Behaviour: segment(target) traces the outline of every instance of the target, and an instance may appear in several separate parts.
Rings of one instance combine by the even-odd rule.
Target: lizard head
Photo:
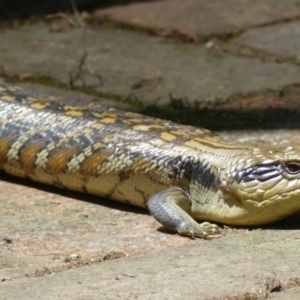
[[[279,220],[300,210],[300,149],[293,147],[268,150],[255,148],[250,155],[245,155],[244,162],[235,167],[230,167],[229,171],[226,175],[226,184],[221,185],[220,189],[222,190],[225,201],[231,208],[231,213],[236,214],[237,218],[232,218],[232,224],[241,225],[257,225],[264,224]]]

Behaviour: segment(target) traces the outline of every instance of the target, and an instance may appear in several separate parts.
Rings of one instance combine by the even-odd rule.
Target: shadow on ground
[[[26,18],[36,14],[40,15],[50,13],[54,13],[60,11],[73,11],[72,5],[72,1],[68,0],[42,0],[44,1],[36,0],[20,0],[10,1],[0,0],[0,19],[22,18]],[[141,1],[142,0],[73,0],[79,10],[92,10],[100,7],[108,7],[116,5],[124,5],[137,2],[145,2],[145,0]],[[158,0],[151,0],[152,2]]]
[[[242,112],[238,110],[208,109],[182,108],[181,109],[177,108],[173,109],[162,107],[150,106],[139,111],[139,113],[146,114],[154,117],[171,120],[177,123],[203,127],[214,131],[221,130],[245,130],[262,129],[266,130],[271,129],[296,129],[300,128],[300,110],[280,109],[270,108],[259,112],[249,110]]]

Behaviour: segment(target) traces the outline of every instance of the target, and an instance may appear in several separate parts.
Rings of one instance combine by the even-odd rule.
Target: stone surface
[[[299,298],[300,292],[300,286],[296,287],[284,292],[285,293],[273,293],[271,299],[278,300],[284,300],[288,299],[293,300],[297,300]]]
[[[263,1],[255,0],[229,0],[225,1],[221,0],[216,0],[212,1],[206,0],[202,1],[194,0],[185,1],[177,0],[166,0],[164,1],[145,1],[110,7],[106,9],[101,9],[94,12],[95,17],[109,16],[113,20],[151,29],[160,30],[167,33],[175,31],[188,39],[195,40],[204,36],[216,34],[220,35],[237,31],[249,27],[278,21],[289,18],[298,17],[300,13],[299,1],[295,0],[284,1],[278,0],[267,0]]]
[[[89,89],[93,89],[106,95],[116,95],[122,102],[129,98],[138,98],[149,104],[168,104],[172,98],[180,99],[189,106],[197,101],[211,101],[238,93],[247,93],[289,84],[297,83],[300,75],[300,69],[295,65],[290,64],[264,63],[257,59],[252,59],[228,55],[208,49],[203,46],[165,41],[158,37],[151,37],[144,34],[119,30],[99,29],[90,29],[86,31],[85,46],[84,46],[81,29],[72,29],[60,32],[49,32],[47,25],[43,23],[38,23],[28,26],[21,26],[18,30],[4,29],[0,30],[0,63],[5,71],[6,75],[29,79],[33,77],[49,77],[59,82]],[[78,66],[84,52],[88,53],[84,67],[79,71]],[[20,57],[20,49],[23,49]]]
[[[263,295],[266,289],[265,284],[268,278],[277,278],[284,283],[289,277],[300,277],[299,264],[299,259],[293,260],[298,256],[299,232],[287,231],[271,231],[263,230],[231,234],[221,239],[209,241],[197,240],[183,247],[168,249],[134,257],[121,258],[114,260],[53,274],[47,275],[40,278],[24,278],[17,281],[7,281],[1,283],[1,291],[3,299],[30,299],[34,298],[43,299],[144,299],[211,299],[237,293],[254,292],[258,295]]]
[[[291,58],[295,61],[299,59],[300,61],[300,41],[299,37],[300,33],[300,21],[295,21],[293,22],[274,25],[261,28],[258,28],[247,31],[243,34],[237,38],[232,41],[242,45],[252,46],[251,47],[262,50],[267,51],[271,54],[275,54],[283,58]]]
[[[6,182],[2,180],[15,180],[3,174],[1,178],[0,187],[2,192],[0,198],[0,208],[1,227],[0,236],[0,279],[21,277],[27,275],[32,276],[37,273],[42,273],[45,268],[52,270],[67,269],[71,264],[82,265],[104,260],[110,255],[124,256],[166,248],[174,243],[178,246],[189,243],[189,239],[179,239],[174,235],[158,234],[156,230],[160,225],[144,211],[95,197],[65,192],[50,188],[25,182],[29,186],[23,186],[24,181]]]

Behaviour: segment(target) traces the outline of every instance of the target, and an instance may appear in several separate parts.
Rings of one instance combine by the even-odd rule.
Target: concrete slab
[[[300,287],[298,286],[293,288],[292,288],[281,293],[276,293],[276,292],[272,294],[271,299],[278,300],[284,300],[288,299],[291,300],[295,300],[299,299],[300,291]]]
[[[279,64],[271,62],[263,63],[259,60],[227,55],[202,46],[165,41],[158,37],[150,37],[144,34],[119,30],[112,30],[101,28],[87,30],[83,40],[81,29],[76,29],[60,32],[49,32],[47,25],[43,23],[37,23],[16,29],[0,29],[0,41],[1,63],[7,76],[16,76],[20,78],[42,77],[51,78],[63,83],[95,90],[122,100],[139,98],[148,104],[168,104],[171,98],[181,99],[189,106],[196,101],[211,100],[226,97],[236,93],[246,93],[274,87],[292,84],[297,82],[300,74],[299,68],[295,65],[285,63]],[[86,64],[78,69],[80,62],[85,51],[87,52]],[[85,47],[83,41],[86,41]]]
[[[169,249],[132,257],[119,259],[47,275],[40,278],[23,278],[16,281],[7,281],[0,283],[2,299],[77,299],[201,299],[235,299],[234,295],[247,293],[257,296],[237,299],[263,299],[266,292],[266,282],[275,278],[284,284],[290,276],[300,278],[300,272],[297,261],[299,244],[299,231],[263,231],[248,231],[241,234],[232,234],[221,239],[209,241],[198,240],[183,247]]]
[[[189,243],[189,239],[179,239],[175,236],[156,232],[159,224],[144,211],[109,201],[104,201],[95,197],[70,193],[25,182],[29,187],[23,185],[24,181],[16,180],[1,174],[0,187],[1,191],[0,202],[1,229],[0,234],[0,279],[21,277],[27,275],[32,276],[37,273],[47,273],[48,269],[54,271],[66,269],[74,265],[85,265],[115,257],[126,256],[165,248],[175,244],[179,246]],[[13,182],[2,181],[8,179]]]
[[[282,58],[290,58],[295,60],[300,60],[300,51],[299,53],[300,43],[299,37],[300,33],[300,23],[298,20],[293,22],[280,24],[259,28],[254,29],[247,31],[237,38],[233,40],[233,42],[241,45],[245,45],[262,50],[266,51],[271,54],[275,54]]]
[[[207,0],[203,1],[193,0],[186,1],[176,0],[167,0],[163,1],[140,1],[133,3],[109,7],[110,8],[96,10],[93,15],[97,17],[108,17],[115,21],[129,24],[167,34],[169,33],[179,34],[189,40],[197,40],[209,35],[224,35],[238,31],[245,28],[292,18],[300,16],[300,10],[299,3],[294,0],[285,1],[275,0],[260,1],[246,0],[241,1],[237,0],[229,0],[225,1],[219,0],[211,1]]]

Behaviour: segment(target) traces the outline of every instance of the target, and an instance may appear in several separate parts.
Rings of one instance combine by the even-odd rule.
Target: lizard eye
[[[296,162],[290,162],[288,163],[287,163],[283,166],[286,171],[291,174],[295,174],[300,173],[300,163]]]

